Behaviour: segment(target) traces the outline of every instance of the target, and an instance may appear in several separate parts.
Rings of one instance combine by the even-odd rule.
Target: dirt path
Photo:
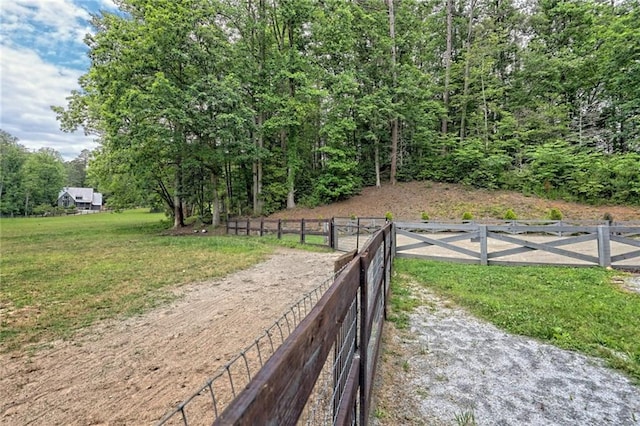
[[[51,347],[32,354],[0,354],[0,425],[45,424],[49,425],[126,424],[152,424],[170,409],[190,395],[222,366],[275,321],[294,302],[332,275],[334,261],[341,253],[317,253],[282,249],[265,262],[220,280],[180,287],[177,291],[182,297],[177,301],[141,316],[121,321],[111,321],[87,329],[71,341],[56,341]]]
[[[620,373],[604,367],[601,360],[556,348],[529,338],[511,335],[475,318],[463,310],[417,286],[413,290],[422,296],[424,305],[411,315],[409,330],[400,332],[389,325],[385,331],[384,350],[376,389],[377,417],[373,423],[377,425],[552,425],[598,425],[625,426],[640,425],[640,387],[634,385]]]

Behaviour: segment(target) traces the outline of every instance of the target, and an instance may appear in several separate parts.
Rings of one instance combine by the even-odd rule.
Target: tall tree
[[[24,201],[22,171],[22,167],[28,155],[26,148],[18,143],[18,139],[5,131],[0,129],[0,214],[12,216],[21,212],[24,206],[23,201]]]
[[[24,192],[24,212],[26,216],[31,213],[34,206],[42,205],[51,206],[55,205],[59,193],[63,188],[65,177],[65,171],[62,158],[55,150],[48,148],[42,148],[36,152],[29,155],[28,156],[23,166],[22,172]]]

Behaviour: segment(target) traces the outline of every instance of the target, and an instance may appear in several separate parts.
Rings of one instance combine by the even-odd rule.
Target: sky
[[[117,10],[112,0],[0,0],[0,128],[19,139],[18,143],[33,151],[45,147],[53,148],[67,161],[76,158],[83,149],[94,149],[97,145],[94,136],[86,136],[82,130],[72,133],[62,132],[51,106],[66,106],[71,91],[79,88],[78,78],[88,70],[87,46],[83,42],[84,36],[92,30],[89,23],[91,15],[103,10],[113,12]]]

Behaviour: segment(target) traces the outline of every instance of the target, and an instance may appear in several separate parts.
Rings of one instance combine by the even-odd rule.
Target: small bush
[[[462,216],[462,220],[465,221],[473,220],[473,216],[469,211],[465,211]]]
[[[506,220],[517,220],[517,216],[514,211],[510,208],[511,209],[506,210],[503,217]]]
[[[393,220],[393,216],[392,212],[389,211],[385,213],[385,218],[387,221],[391,221]]]
[[[430,220],[430,218],[428,214],[426,212],[422,211],[421,214],[421,220],[426,221]]]
[[[553,208],[549,211],[548,215],[548,219],[553,220],[562,220],[563,216],[562,212],[558,209],[557,208]]]

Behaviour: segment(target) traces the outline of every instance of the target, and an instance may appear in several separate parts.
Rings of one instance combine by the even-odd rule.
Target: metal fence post
[[[260,236],[261,238],[264,234],[264,218],[261,218],[260,223]]]
[[[305,218],[301,219],[300,230],[300,240],[301,244],[304,244],[305,242]]]
[[[599,265],[603,267],[611,267],[611,258],[610,235],[610,229],[608,225],[598,225],[597,230],[598,252]]]

